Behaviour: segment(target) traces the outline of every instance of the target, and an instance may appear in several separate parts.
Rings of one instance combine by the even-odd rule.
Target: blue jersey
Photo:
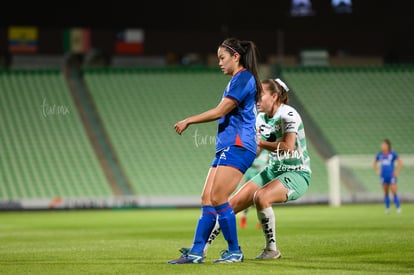
[[[383,152],[379,152],[376,156],[376,160],[380,162],[381,164],[381,174],[380,174],[382,178],[391,178],[393,177],[394,169],[394,164],[398,157],[397,153],[396,153],[392,151],[386,155],[385,156]]]
[[[248,70],[242,70],[232,77],[225,89],[222,99],[229,98],[235,101],[237,105],[233,110],[218,120],[218,130],[216,142],[216,153],[230,146],[234,145],[243,147],[250,151],[256,153],[257,146],[255,125],[256,123],[256,82],[254,77]]]

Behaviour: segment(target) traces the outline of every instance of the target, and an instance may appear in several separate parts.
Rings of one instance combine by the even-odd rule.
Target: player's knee
[[[211,201],[211,205],[213,206],[217,206],[222,204],[226,202],[227,200],[224,198],[219,197],[221,196],[216,196],[212,195],[210,201]]]
[[[265,192],[262,192],[264,191],[260,189],[255,192],[254,198],[254,202],[257,208],[262,209],[267,208],[270,203],[271,202],[268,202]]]
[[[204,194],[206,193],[204,191],[201,197],[201,205],[212,205],[211,198],[212,197],[208,194]]]
[[[242,207],[242,203],[236,199],[233,199],[233,198],[229,200],[229,203],[233,209],[235,213],[237,213],[241,211],[242,209],[243,211]]]
[[[219,196],[212,191],[210,194],[210,201],[212,206],[218,206],[219,204]]]

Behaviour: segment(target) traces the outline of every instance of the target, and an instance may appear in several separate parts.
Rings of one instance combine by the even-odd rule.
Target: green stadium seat
[[[0,124],[0,178],[0,200],[27,199],[47,199],[61,197],[69,198],[90,197],[107,197],[112,196],[112,192],[106,180],[88,139],[78,113],[66,84],[64,77],[59,70],[6,70],[0,71],[0,114],[2,122]]]
[[[187,116],[201,112],[215,106],[219,101],[229,78],[217,70],[195,69],[91,69],[85,71],[84,76],[99,113],[127,176],[137,195],[146,196],[199,196],[203,186],[205,178],[214,154],[214,145],[216,129],[216,122],[191,126],[182,136],[178,136],[173,129],[174,123]],[[327,174],[323,159],[317,155],[311,144],[308,144],[314,169],[311,186],[308,193],[312,194],[327,193]]]
[[[207,69],[136,69],[85,70],[84,77],[110,139],[126,175],[136,194],[140,196],[200,196],[206,175],[215,152],[215,146],[216,122],[191,126],[182,136],[176,134],[173,127],[176,122],[188,116],[208,109],[218,104],[229,78],[223,75],[219,70]]]

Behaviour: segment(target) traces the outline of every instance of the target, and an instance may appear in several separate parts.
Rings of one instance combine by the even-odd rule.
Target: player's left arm
[[[378,161],[379,163],[378,157],[373,161],[373,165],[372,165],[374,170],[377,175],[380,175],[381,173],[380,168],[378,166]]]
[[[394,172],[394,176],[393,174],[394,177],[398,177],[399,174],[402,168],[403,164],[403,163],[400,157],[398,156],[396,160],[397,163],[396,168]]]
[[[260,140],[258,145],[264,149],[274,152],[291,152],[295,150],[296,138],[301,120],[299,114],[295,110],[291,110],[283,114],[281,118],[282,122],[282,139],[278,141],[274,142]]]

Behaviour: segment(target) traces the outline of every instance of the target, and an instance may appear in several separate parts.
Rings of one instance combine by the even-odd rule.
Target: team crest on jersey
[[[281,128],[280,124],[278,122],[274,127],[274,131],[276,132],[280,130]]]

